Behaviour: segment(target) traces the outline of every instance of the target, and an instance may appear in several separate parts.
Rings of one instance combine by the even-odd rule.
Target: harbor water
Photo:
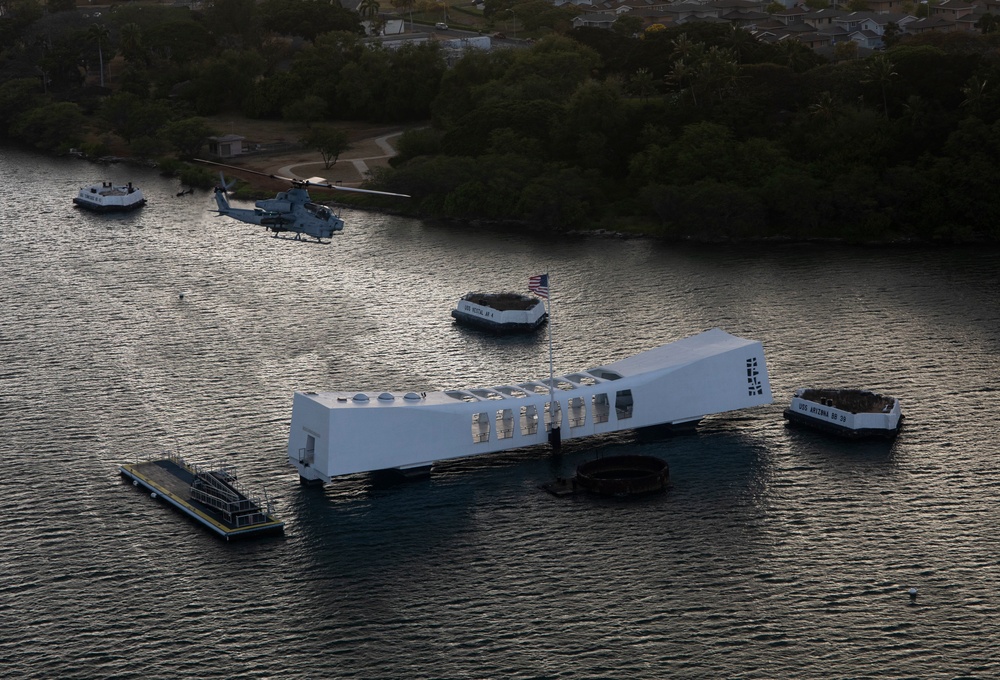
[[[1000,612],[1000,390],[1000,249],[911,247],[855,248],[826,244],[687,246],[644,240],[496,232],[465,223],[440,224],[345,209],[346,228],[327,245],[273,238],[260,227],[215,216],[210,192],[176,196],[181,187],[152,170],[1,151],[0,171],[0,677],[25,678],[988,678],[1000,677],[1000,649],[994,638]],[[552,280],[552,354],[557,374],[590,368],[714,327],[764,343],[775,403],[706,419],[695,433],[648,440],[631,433],[567,444],[558,457],[543,447],[440,464],[427,479],[393,484],[351,475],[319,488],[302,487],[285,458],[293,391],[299,390],[430,390],[510,384],[549,375],[547,333],[500,339],[454,325],[449,310],[469,290],[527,290],[528,276],[546,272]],[[118,465],[160,453],[178,453],[193,463],[234,465],[243,484],[275,499],[285,536],[228,544],[120,479]],[[796,388],[861,387],[899,397],[907,420],[897,441],[850,442],[786,426],[781,414]],[[670,463],[671,490],[631,500],[552,496],[539,488],[598,455],[651,454]],[[149,199],[145,209],[126,215],[94,215],[71,207],[79,186],[99,181],[134,182]]]

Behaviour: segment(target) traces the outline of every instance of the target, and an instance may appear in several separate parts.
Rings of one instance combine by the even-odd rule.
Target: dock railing
[[[191,498],[217,510],[222,513],[226,521],[239,527],[250,526],[270,521],[269,515],[274,513],[273,501],[264,494],[263,498],[251,493],[248,489],[239,483],[231,465],[210,469],[195,465],[189,465],[186,467],[196,475],[190,490]]]

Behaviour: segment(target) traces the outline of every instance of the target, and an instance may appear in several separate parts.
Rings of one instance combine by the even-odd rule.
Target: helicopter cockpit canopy
[[[304,204],[304,208],[313,215],[319,219],[328,220],[331,218],[332,214],[331,210],[327,206],[309,202]]]

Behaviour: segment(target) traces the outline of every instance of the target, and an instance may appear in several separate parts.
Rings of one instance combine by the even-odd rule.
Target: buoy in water
[[[137,480],[133,480],[133,486],[138,486],[138,482]]]
[[[917,597],[917,589],[913,587],[911,587],[908,592],[911,601],[915,601]]]
[[[158,493],[155,492],[151,493],[151,498],[155,499],[156,497],[157,499],[157,494]]]

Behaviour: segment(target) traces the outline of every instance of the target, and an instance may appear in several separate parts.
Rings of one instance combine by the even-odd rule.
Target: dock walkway
[[[131,480],[135,486],[141,486],[193,519],[227,540],[283,531],[284,523],[273,516],[273,502],[252,495],[240,486],[232,470],[225,468],[211,470],[188,464],[178,456],[167,456],[140,462],[122,465],[119,470],[122,475]]]

